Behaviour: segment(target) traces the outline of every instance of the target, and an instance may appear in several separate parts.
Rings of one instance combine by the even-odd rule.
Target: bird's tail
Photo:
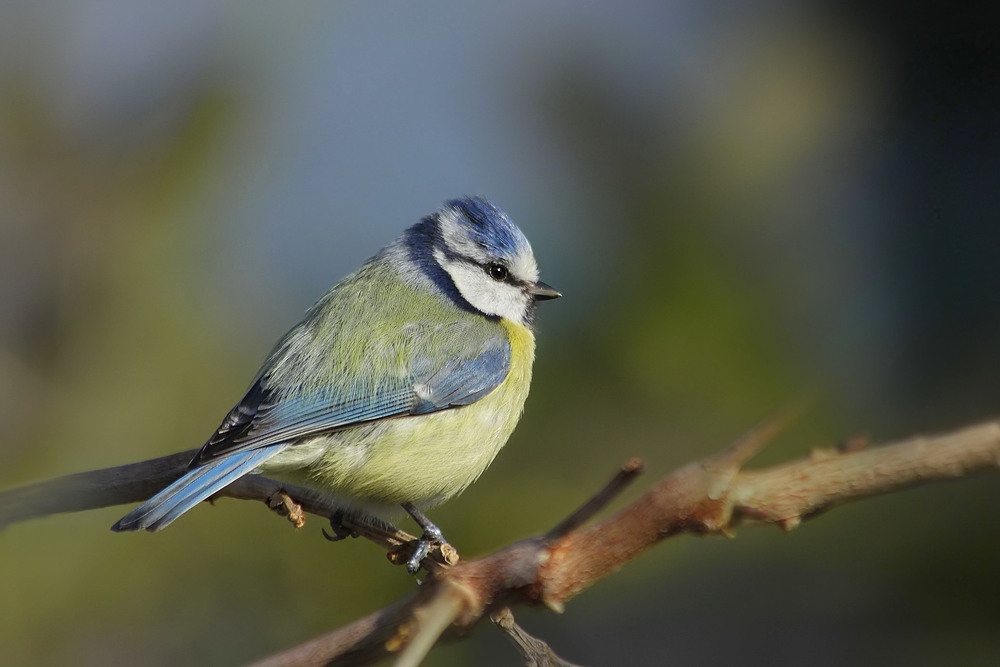
[[[143,529],[153,532],[165,527],[184,513],[237,479],[247,474],[284,449],[282,444],[230,454],[202,465],[192,470],[125,516],[112,526],[112,530],[117,532]]]

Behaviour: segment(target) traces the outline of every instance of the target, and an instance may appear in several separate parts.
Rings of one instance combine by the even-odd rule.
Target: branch
[[[543,641],[529,634],[515,622],[512,614],[508,608],[504,607],[491,615],[491,620],[502,629],[518,650],[526,667],[579,667],[562,659]]]
[[[73,474],[0,492],[0,530],[14,523],[55,514],[143,502],[153,496],[185,473],[197,450],[188,451],[127,465]],[[258,475],[246,475],[225,488],[208,500],[224,497],[261,501],[288,518],[299,528],[305,522],[300,512],[307,512],[328,519],[342,510],[332,498],[308,488],[284,483]],[[365,537],[387,551],[393,563],[402,563],[409,557],[408,546],[417,542],[414,536],[375,519],[345,515],[341,524],[352,533]],[[428,569],[457,562],[458,554],[449,544],[434,547],[424,563]]]
[[[815,451],[804,460],[757,470],[741,469],[788,417],[771,419],[723,452],[674,471],[620,513],[597,524],[585,524],[640,472],[641,462],[631,460],[608,486],[543,537],[519,542],[484,557],[446,568],[458,559],[447,544],[423,565],[432,574],[417,593],[393,605],[310,642],[265,660],[261,665],[357,664],[400,654],[412,662],[418,661],[443,632],[446,639],[464,634],[482,618],[513,605],[544,605],[559,612],[568,600],[663,539],[686,532],[730,535],[742,519],[771,523],[789,531],[822,510],[852,500],[926,482],[964,477],[977,471],[1000,468],[1000,422],[991,422],[935,437],[922,437],[869,449],[856,443],[842,449]],[[184,473],[193,451],[120,467],[76,474],[0,493],[0,528],[14,522],[59,512],[76,511],[145,500]],[[227,487],[218,496],[260,500],[283,512],[296,509],[327,518],[340,509],[325,495],[250,474]],[[395,563],[406,559],[405,547],[414,537],[385,525],[345,516],[343,526],[387,548]]]
[[[993,422],[934,437],[920,437],[884,446],[846,452],[834,450],[817,451],[804,460],[760,470],[741,471],[745,450],[755,447],[755,443],[738,444],[720,454],[685,467],[662,479],[652,490],[613,518],[573,533],[552,548],[551,557],[542,570],[541,599],[556,607],[665,537],[685,532],[731,535],[742,518],[776,524],[787,531],[795,528],[804,520],[837,504],[925,482],[958,478],[983,470],[1000,467],[1000,422]]]
[[[445,637],[463,636],[483,617],[513,605],[543,605],[560,612],[568,600],[663,539],[684,533],[730,535],[742,519],[770,523],[789,531],[822,510],[852,500],[926,482],[964,477],[978,471],[1000,468],[1000,422],[993,422],[934,437],[922,437],[869,449],[853,448],[815,452],[803,460],[759,470],[743,471],[741,466],[759,449],[763,441],[778,428],[782,420],[772,420],[722,453],[683,467],[659,481],[650,491],[613,517],[589,526],[579,526],[577,512],[550,533],[550,537],[521,541],[492,554],[437,571],[416,594],[385,609],[305,644],[257,663],[257,667],[360,664],[399,654],[416,635],[423,644],[442,630],[440,616],[429,626],[420,627],[429,609],[446,607],[452,621]],[[607,489],[598,494],[602,504],[610,495]],[[580,510],[587,514],[594,503],[589,500]],[[623,487],[619,482],[611,483],[612,493]]]
[[[198,450],[191,450],[138,463],[69,475],[17,488],[0,491],[0,529],[17,522],[53,514],[101,508],[115,505],[141,502],[151,497],[182,475]]]

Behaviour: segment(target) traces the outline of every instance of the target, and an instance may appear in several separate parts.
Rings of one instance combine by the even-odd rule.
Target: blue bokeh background
[[[72,3],[10,2],[0,7],[0,456],[0,486],[196,448],[239,396],[272,343],[325,288],[446,198],[488,194],[518,222],[532,241],[545,279],[567,294],[540,312],[535,383],[524,421],[491,470],[461,498],[433,513],[453,542],[470,557],[551,527],[633,454],[648,460],[647,481],[720,448],[772,410],[807,393],[819,393],[818,407],[762,455],[762,464],[788,460],[864,431],[883,442],[995,418],[1000,404],[1000,226],[1000,66],[993,13],[975,3],[730,2],[276,3],[177,2],[154,5],[90,0]],[[990,664],[1000,659],[995,475],[924,488],[839,508],[787,536],[769,529],[745,528],[736,541],[673,539],[571,602],[564,615],[522,612],[518,618],[570,660],[587,664]],[[366,543],[327,545],[314,520],[296,534],[251,503],[224,502],[198,510],[157,535],[113,535],[106,529],[126,508],[50,518],[11,527],[0,535],[0,643],[4,664],[236,664],[287,647],[396,599],[413,586]],[[435,650],[431,664],[515,664],[497,631],[483,627],[471,640]]]

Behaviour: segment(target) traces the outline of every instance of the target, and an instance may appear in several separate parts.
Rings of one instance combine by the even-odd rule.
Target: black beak
[[[540,280],[529,287],[527,291],[533,297],[535,301],[539,301],[555,299],[561,297],[561,293]]]

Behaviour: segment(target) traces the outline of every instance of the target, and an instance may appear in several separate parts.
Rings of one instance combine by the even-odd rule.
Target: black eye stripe
[[[478,267],[483,270],[492,279],[497,282],[502,282],[516,286],[523,286],[525,283],[514,276],[506,263],[501,260],[492,261],[482,265],[476,258],[457,253],[451,253],[449,257],[466,264]]]

